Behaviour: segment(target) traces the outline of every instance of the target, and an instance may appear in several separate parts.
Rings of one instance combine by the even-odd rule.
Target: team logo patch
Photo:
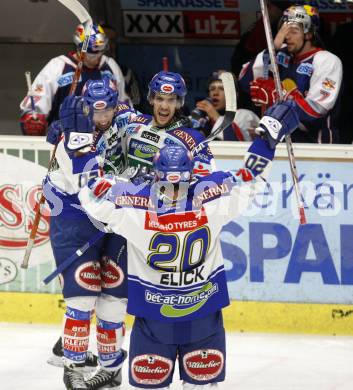
[[[282,65],[283,67],[288,68],[290,61],[290,56],[282,52],[278,52],[277,56],[277,60],[278,64]]]
[[[117,287],[122,284],[122,283],[124,279],[124,274],[121,268],[111,259],[105,256],[104,256],[102,260],[102,266],[101,275],[102,281],[101,283],[102,287],[107,288],[113,288]]]
[[[298,67],[296,71],[297,73],[305,75],[311,76],[313,72],[313,65],[310,63],[301,63]]]
[[[170,94],[174,92],[174,86],[171,84],[169,84],[165,83],[167,84],[162,84],[161,87],[161,92],[165,93]]]
[[[90,291],[99,292],[101,291],[101,283],[100,266],[99,262],[90,261],[92,262],[87,262],[78,267],[75,273],[75,279],[78,284],[83,288]]]
[[[144,355],[136,356],[133,360],[131,366],[131,370],[132,376],[135,381],[140,384],[149,385],[158,385],[162,383],[167,379],[171,372],[173,366],[173,362],[169,359],[158,355],[149,355]]]
[[[325,90],[331,91],[335,89],[335,86],[336,82],[331,79],[327,78],[323,81],[322,86]]]
[[[186,372],[192,379],[199,381],[203,381],[215,379],[222,371],[224,364],[224,359],[223,354],[221,351],[213,349],[208,349],[206,350],[199,350],[193,351],[187,354],[183,358],[183,365]]]
[[[180,173],[176,172],[168,172],[166,175],[166,180],[171,183],[176,183],[180,182],[181,178],[181,177]]]
[[[94,101],[93,107],[94,109],[99,110],[105,109],[107,107],[107,103],[104,101],[96,101],[95,103]]]
[[[68,149],[73,150],[79,149],[87,145],[90,145],[93,141],[93,134],[91,133],[83,133],[71,132],[70,135],[69,141],[67,145]]]

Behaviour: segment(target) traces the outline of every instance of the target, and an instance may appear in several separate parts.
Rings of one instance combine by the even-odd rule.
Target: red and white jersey
[[[50,60],[39,73],[32,84],[32,89],[34,96],[35,107],[37,112],[46,115],[49,124],[53,121],[58,119],[59,108],[65,97],[69,95],[69,92],[77,65],[77,61],[71,52],[67,55],[61,55]],[[125,92],[125,81],[121,69],[113,58],[103,55],[98,67],[94,69],[90,69],[83,66],[80,78],[74,95],[81,95],[84,84],[90,79],[100,79],[106,76],[110,78],[116,86],[119,94],[119,100],[130,102]],[[20,104],[21,114],[31,111],[31,103],[28,94]]]

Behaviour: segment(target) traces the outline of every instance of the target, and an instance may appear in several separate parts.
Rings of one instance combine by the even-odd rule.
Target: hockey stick
[[[30,71],[26,71],[25,74],[26,83],[27,85],[28,95],[30,98],[31,108],[34,121],[35,120],[37,119],[37,114],[36,112],[34,99],[31,80],[31,75]]]
[[[79,21],[85,25],[85,38],[82,47],[78,64],[75,71],[69,93],[69,95],[74,95],[81,74],[85,53],[87,52],[92,24],[92,19],[87,11],[78,0],[57,0],[60,2],[75,14]],[[43,192],[35,208],[35,216],[31,231],[28,239],[26,249],[23,260],[21,264],[21,268],[27,269],[31,252],[35,243],[35,238],[37,233],[41,215],[41,210],[45,201],[45,198]],[[50,172],[54,164],[57,145],[55,145],[48,166],[47,174]]]
[[[226,108],[225,106],[225,114],[222,123],[204,140],[192,151],[194,155],[200,151],[201,151],[204,146],[215,138],[219,134],[232,124],[236,113],[237,107],[237,97],[234,77],[232,73],[228,72],[224,72],[219,76],[222,81],[225,95]]]
[[[270,24],[266,0],[260,0],[260,3],[265,31],[268,48],[271,62],[275,85],[279,101],[283,101],[283,90],[280,78],[278,66],[276,61],[276,57],[273,38]],[[291,173],[297,201],[300,224],[306,224],[306,219],[304,206],[299,186],[299,182],[295,159],[292,142],[290,136],[286,134],[285,139],[287,150]]]
[[[168,72],[169,70],[169,64],[168,57],[164,56],[163,58],[162,56],[162,67],[163,71]]]

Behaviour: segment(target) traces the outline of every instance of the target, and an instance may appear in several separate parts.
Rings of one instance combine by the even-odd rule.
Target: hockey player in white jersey
[[[272,107],[261,121],[257,130],[263,136],[252,143],[245,157],[244,167],[235,173],[215,172],[209,176],[196,179],[192,176],[193,160],[190,152],[180,145],[164,146],[154,158],[155,179],[152,183],[139,185],[119,183],[112,185],[110,180],[105,178],[98,179],[93,188],[86,187],[81,190],[79,196],[82,205],[90,216],[107,224],[114,232],[124,235],[128,242],[129,259],[128,264],[128,283],[129,291],[128,312],[135,316],[130,342],[129,361],[129,380],[131,385],[137,388],[167,389],[171,383],[176,359],[178,359],[180,375],[185,389],[205,389],[225,380],[225,336],[221,309],[229,304],[224,264],[222,257],[219,235],[223,226],[241,214],[248,206],[259,184],[264,180],[274,155],[276,144],[297,127],[299,122],[293,102],[285,102]],[[103,197],[102,187],[106,192]]]
[[[291,99],[295,102],[300,121],[300,127],[292,135],[293,142],[331,143],[338,143],[338,136],[339,132],[335,123],[335,119],[339,111],[339,96],[342,79],[342,64],[340,58],[323,48],[319,35],[319,17],[318,10],[310,5],[293,5],[285,10],[281,19],[278,32],[274,40],[275,47],[277,52],[276,56],[280,75],[286,99]],[[239,86],[250,95],[253,102],[257,105],[271,106],[277,98],[275,85],[269,62],[268,50],[265,50],[258,54],[254,60],[244,65],[239,77]]]
[[[59,109],[65,97],[68,96],[78,62],[80,53],[84,40],[84,26],[80,24],[76,29],[73,36],[73,40],[77,50],[70,52],[65,55],[61,55],[50,60],[39,73],[35,79],[32,86],[36,112],[34,116],[29,95],[28,94],[20,104],[21,116],[20,122],[23,134],[28,135],[45,135],[47,131],[47,127],[54,121],[58,119]],[[104,54],[108,47],[108,39],[100,25],[93,24],[86,54],[80,77],[75,92],[76,95],[81,95],[83,87],[89,79],[94,79],[98,80],[108,76],[114,83],[119,95],[119,100],[129,102],[129,99],[125,93],[125,83],[121,69],[113,58],[109,57]]]
[[[85,251],[76,262],[62,271],[61,276],[63,293],[67,307],[64,318],[63,343],[59,340],[54,351],[57,355],[64,354],[64,382],[67,389],[75,390],[86,389],[100,389],[106,385],[116,389],[121,383],[121,366],[126,356],[125,352],[121,349],[125,333],[124,321],[127,295],[125,277],[127,252],[125,239],[115,234],[108,234],[101,237]],[[118,101],[117,91],[111,86],[108,77],[102,80],[92,80],[88,82],[84,91],[84,97],[67,97],[61,105],[59,122],[52,124],[49,134],[51,142],[58,143],[56,158],[59,168],[49,173],[44,186],[44,191],[47,201],[51,207],[50,232],[51,243],[57,267],[100,231],[82,210],[77,194],[81,187],[92,182],[101,175],[105,166],[118,172],[122,165],[119,159],[121,152],[119,125],[114,116]],[[83,372],[93,355],[87,355],[91,314],[95,309],[97,324],[97,342],[99,369],[93,377],[84,382]],[[126,118],[131,114],[127,106],[120,104],[124,106]],[[120,121],[124,118],[121,111]],[[81,329],[78,333],[73,329]]]

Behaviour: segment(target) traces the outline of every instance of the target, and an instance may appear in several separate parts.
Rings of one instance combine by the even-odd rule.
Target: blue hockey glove
[[[299,125],[299,118],[296,109],[296,104],[292,99],[287,101],[275,104],[265,111],[264,115],[261,119],[258,126],[255,130],[256,133],[264,136],[268,143],[271,149],[275,149],[277,143],[281,142],[286,135],[290,135]]]
[[[48,129],[48,131],[46,139],[47,142],[53,145],[55,145],[59,143],[60,137],[62,133],[63,129],[60,121],[59,120],[51,123]]]
[[[92,133],[94,129],[93,115],[93,111],[89,107],[84,98],[79,96],[67,96],[64,100],[60,107],[59,114],[61,125],[65,132],[69,132],[72,131],[80,133]]]

